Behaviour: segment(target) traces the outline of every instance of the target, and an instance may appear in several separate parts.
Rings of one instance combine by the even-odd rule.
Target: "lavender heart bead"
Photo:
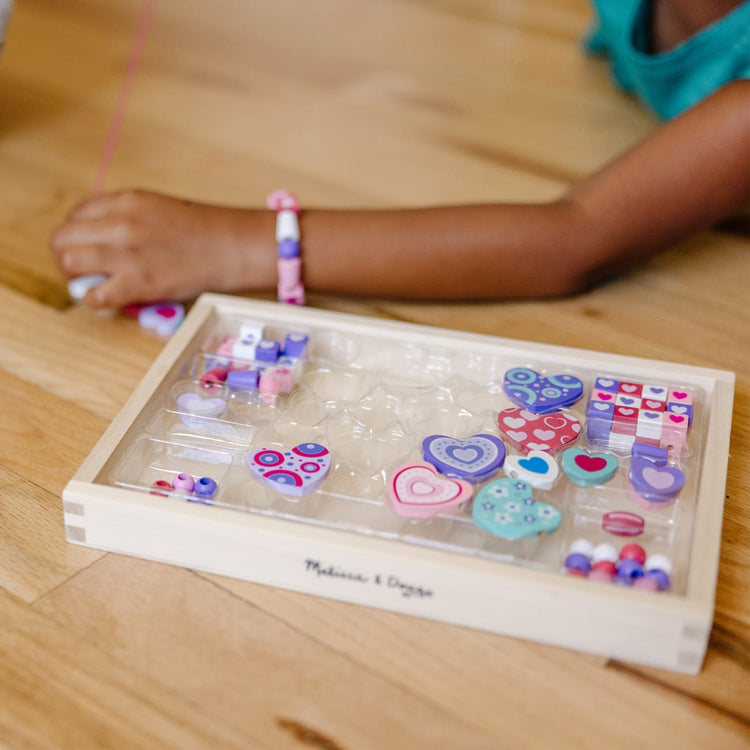
[[[654,502],[665,502],[677,496],[685,483],[685,475],[680,469],[670,466],[657,466],[652,461],[636,457],[632,459],[628,475],[634,489],[644,499]]]
[[[476,434],[465,440],[460,440],[443,435],[431,435],[424,439],[422,445],[424,460],[431,464],[439,471],[447,476],[462,479],[471,483],[478,483],[488,479],[499,470],[505,460],[506,450],[502,440],[492,434]]]

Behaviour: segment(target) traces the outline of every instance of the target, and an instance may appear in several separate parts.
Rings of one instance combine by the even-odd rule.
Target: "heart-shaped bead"
[[[618,466],[618,460],[614,455],[606,453],[591,454],[577,448],[568,448],[562,455],[562,467],[565,474],[576,484],[583,487],[602,485],[611,479]]]
[[[210,418],[217,418],[223,413],[226,407],[225,400],[217,397],[211,398],[204,398],[197,394],[193,393],[183,393],[177,399],[177,405],[178,411],[195,416]]]
[[[583,393],[583,382],[578,378],[568,374],[561,374],[544,377],[534,370],[529,368],[514,368],[505,373],[503,385],[504,392],[516,404],[537,414],[549,414],[572,405],[580,399]]]
[[[488,434],[476,434],[465,440],[460,440],[442,435],[431,435],[424,440],[422,446],[424,459],[445,475],[463,479],[472,483],[479,483],[491,477],[502,466],[506,452],[504,443],[498,437]]]
[[[247,461],[251,474],[263,484],[284,494],[299,497],[313,492],[327,477],[331,467],[331,454],[325,446],[317,443],[302,443],[287,451],[264,448],[249,455]]]
[[[471,498],[473,491],[472,485],[464,480],[441,476],[432,464],[424,462],[409,462],[398,467],[390,479],[388,487],[388,495],[394,511],[401,516],[420,518],[426,518],[442,512],[453,512],[462,504]]]
[[[472,517],[477,526],[497,536],[512,540],[535,536],[553,531],[560,525],[562,514],[555,506],[533,500],[531,486],[524,481],[506,477],[491,481],[481,489],[473,503]]]
[[[574,442],[578,437],[581,431],[581,424],[577,418],[561,413],[546,415],[537,415],[527,410],[515,407],[510,407],[500,412],[498,416],[498,426],[500,430],[516,448],[524,453],[534,450],[538,450],[553,453]]]
[[[178,328],[183,321],[185,316],[185,310],[184,306],[178,303],[168,302],[145,306],[138,311],[138,319],[140,326],[146,329],[154,329],[159,334],[163,336],[169,336]]]
[[[525,457],[516,455],[507,456],[503,468],[508,477],[524,480],[534,488],[547,490],[553,487],[559,474],[559,468],[556,459],[544,451],[532,450]]]
[[[631,461],[628,477],[636,493],[645,500],[654,503],[666,502],[676,497],[685,483],[685,475],[679,468],[671,466],[659,466],[644,458],[634,457]]]

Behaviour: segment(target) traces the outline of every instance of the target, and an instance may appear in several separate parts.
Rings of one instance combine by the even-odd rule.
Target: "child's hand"
[[[52,237],[52,251],[61,272],[67,279],[92,274],[105,274],[109,279],[87,293],[85,302],[94,308],[119,307],[132,303],[190,299],[205,291],[271,290],[275,283],[274,214],[269,211],[253,211],[210,206],[139,190],[109,194],[88,200],[76,207]]]

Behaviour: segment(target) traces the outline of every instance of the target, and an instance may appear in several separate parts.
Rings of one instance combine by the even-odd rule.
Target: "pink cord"
[[[100,160],[92,191],[94,198],[102,193],[107,174],[111,163],[124,119],[134,80],[140,64],[145,44],[153,17],[156,0],[144,0],[135,32],[129,59],[126,68],[116,108],[113,114]]]

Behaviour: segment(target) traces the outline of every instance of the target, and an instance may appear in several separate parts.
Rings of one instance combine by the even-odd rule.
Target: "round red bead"
[[[602,560],[594,564],[592,570],[597,571],[601,571],[611,575],[614,575],[616,572],[616,567],[615,563],[609,560]]]
[[[642,565],[645,563],[646,557],[646,552],[640,545],[634,544],[629,544],[624,546],[623,546],[620,552],[620,559],[623,560],[629,559],[637,562]]]

